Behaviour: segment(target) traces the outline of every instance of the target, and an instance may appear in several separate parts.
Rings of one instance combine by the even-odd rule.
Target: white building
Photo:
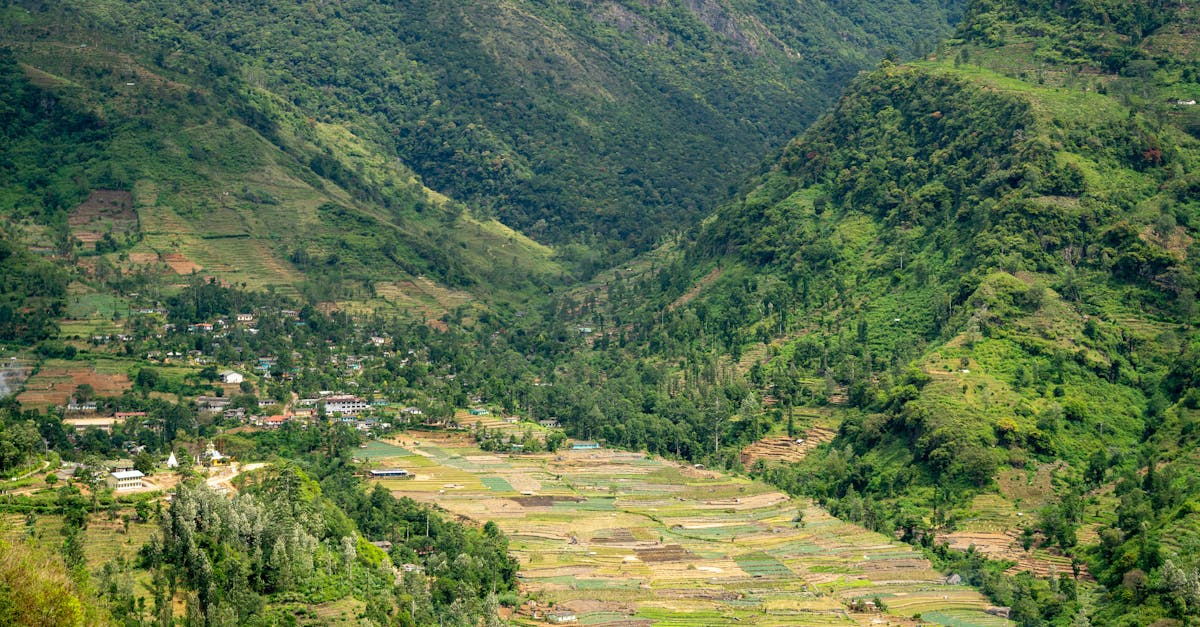
[[[231,370],[227,370],[220,373],[220,380],[224,383],[228,384],[233,383],[242,383],[244,380],[244,376],[240,373]]]
[[[338,395],[336,396],[330,396],[324,399],[324,405],[326,414],[331,416],[335,414],[340,414],[344,416],[355,416],[370,409],[370,404],[364,400],[358,397],[350,395]]]
[[[108,486],[119,492],[143,488],[143,473],[137,470],[129,470],[110,473],[106,479]]]

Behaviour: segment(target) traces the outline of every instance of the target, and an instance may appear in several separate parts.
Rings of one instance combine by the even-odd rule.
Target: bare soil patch
[[[89,365],[66,367],[46,367],[26,381],[24,390],[17,398],[22,405],[31,408],[43,409],[60,405],[66,405],[78,386],[86,383],[91,385],[98,396],[118,396],[133,386],[126,374],[99,374]]]
[[[87,199],[69,212],[68,221],[73,237],[85,244],[85,249],[95,250],[95,243],[101,239],[105,233],[124,234],[137,228],[137,215],[133,208],[132,194],[126,191],[106,190],[94,190]]]
[[[956,532],[939,536],[938,540],[948,542],[951,548],[958,550],[965,550],[972,546],[980,553],[992,559],[1017,563],[1006,572],[1013,574],[1025,571],[1029,571],[1040,577],[1073,572],[1069,559],[1055,551],[1027,551],[1022,547],[1017,534],[1013,532]],[[1084,564],[1080,564],[1081,577],[1092,578]]]
[[[645,562],[656,563],[688,560],[693,554],[681,546],[676,544],[659,547],[643,548],[635,549],[638,559]]]
[[[519,497],[509,497],[511,501],[515,502],[526,508],[541,507],[551,507],[556,502],[581,502],[587,500],[581,497],[567,496],[523,496]]]
[[[106,190],[95,190],[89,195],[88,199],[71,210],[68,219],[69,224],[73,227],[82,226],[102,218],[135,222],[137,218],[136,213],[133,209],[133,201],[132,194],[126,191]]]
[[[183,275],[188,275],[203,270],[202,266],[196,263],[181,253],[168,253],[162,255],[162,259],[176,274]]]
[[[798,438],[790,438],[786,436],[781,436],[765,438],[744,448],[740,454],[741,462],[747,466],[752,466],[758,459],[763,459],[769,462],[794,462],[802,460],[807,454],[821,444],[831,441],[837,433],[829,428],[817,426],[810,429]]]
[[[696,282],[694,286],[669,305],[669,309],[672,310],[685,305],[693,300],[708,286],[717,280],[723,272],[722,268],[717,267]]]

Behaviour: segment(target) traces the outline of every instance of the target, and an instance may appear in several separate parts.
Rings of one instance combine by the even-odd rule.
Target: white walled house
[[[337,395],[324,398],[324,406],[326,415],[332,416],[335,414],[340,414],[344,416],[355,416],[370,409],[370,404],[365,400],[355,396],[349,395]]]
[[[106,479],[108,486],[118,492],[143,488],[143,473],[137,470],[128,470],[126,471],[119,471],[110,473]]]

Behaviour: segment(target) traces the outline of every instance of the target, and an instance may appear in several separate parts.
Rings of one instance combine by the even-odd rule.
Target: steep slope
[[[549,250],[491,219],[475,217],[460,204],[431,190],[360,129],[346,122],[322,123],[269,92],[225,76],[206,59],[190,59],[170,73],[125,50],[129,46],[101,27],[10,7],[4,10],[10,52],[2,58],[6,133],[0,206],[12,237],[68,260],[79,258],[94,278],[199,272],[231,282],[369,309],[395,308],[436,318],[471,298],[494,302],[541,290],[563,274]],[[121,289],[138,291],[137,280]]]
[[[808,125],[852,76],[892,46],[907,53],[928,48],[956,17],[961,1],[928,0],[863,3],[696,0],[668,2],[598,1],[568,3],[424,0],[399,6],[354,0],[334,3],[194,2],[75,0],[48,7],[34,2],[25,7],[66,23],[85,24],[135,44],[108,43],[155,71],[175,75],[207,70],[271,92],[318,122],[353,126],[389,155],[397,155],[433,188],[544,242],[576,243],[563,253],[589,267],[610,263],[601,253],[628,255],[711,208],[732,180],[770,149]]]
[[[740,198],[703,225],[692,245],[652,281],[614,279],[607,296],[649,289],[656,295],[642,312],[605,311],[633,322],[621,340],[639,339],[636,350],[689,364],[723,352],[767,403],[745,402],[721,428],[721,406],[674,420],[717,444],[755,438],[798,405],[829,405],[842,424],[835,442],[798,464],[756,469],[787,488],[817,496],[837,514],[930,543],[935,537],[982,530],[1024,536],[1059,573],[1087,561],[1105,588],[1094,608],[1060,584],[1005,576],[971,561],[953,562],[1025,623],[1066,622],[1093,609],[1100,625],[1194,616],[1195,604],[1170,601],[1196,579],[1193,460],[1195,304],[1200,216],[1200,151],[1192,115],[1199,92],[1195,4],[984,2],[972,6],[959,35],[926,61],[902,66],[886,63],[855,82],[830,113],[785,149]]]

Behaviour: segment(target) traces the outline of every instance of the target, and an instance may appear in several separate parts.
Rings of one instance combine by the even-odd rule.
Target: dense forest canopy
[[[363,2],[279,4],[270,2],[166,3],[150,0],[117,7],[105,2],[65,3],[52,9],[65,19],[119,38],[136,35],[150,68],[186,78],[212,74],[214,85],[240,84],[269,92],[318,122],[349,123],[387,154],[402,160],[434,188],[543,241],[580,244],[596,253],[627,258],[712,208],[735,177],[814,118],[840,86],[888,48],[918,55],[946,32],[961,10],[961,2],[867,3],[702,2],[698,3],[583,2],[566,4],[478,2],[470,7],[438,0],[398,5]],[[252,99],[234,105],[249,124],[277,140],[273,107]]]

